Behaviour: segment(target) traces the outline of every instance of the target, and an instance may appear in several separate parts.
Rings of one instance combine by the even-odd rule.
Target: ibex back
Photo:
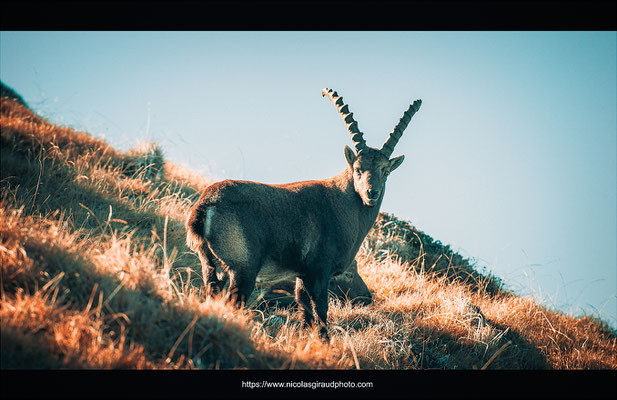
[[[331,276],[342,273],[349,267],[366,235],[376,220],[384,195],[386,178],[403,162],[404,156],[389,158],[408,123],[421,106],[421,100],[414,101],[392,131],[381,149],[369,148],[343,99],[330,89],[324,89],[321,94],[330,97],[346,124],[358,154],[346,145],[344,152],[348,167],[340,174],[328,179],[275,185],[235,180],[226,180],[207,187],[192,210],[187,221],[187,244],[200,257],[204,282],[208,292],[220,290],[222,285],[216,273],[217,269],[225,271],[229,277],[229,294],[241,304],[248,299],[254,288],[257,276],[262,269],[270,274],[292,274],[296,276],[295,296],[304,313],[304,320],[307,325],[316,322],[320,327],[320,335],[327,337],[328,288]]]

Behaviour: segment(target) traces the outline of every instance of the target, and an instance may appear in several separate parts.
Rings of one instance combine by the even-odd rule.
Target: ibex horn
[[[325,88],[322,91],[322,96],[328,96],[335,106],[346,124],[357,152],[359,152],[367,148],[366,142],[363,138],[363,133],[358,128],[358,124],[353,118],[353,113],[349,112],[349,106],[343,102],[343,97],[338,96],[337,92],[331,89]]]
[[[384,144],[380,150],[382,153],[388,157],[390,157],[394,150],[394,148],[397,143],[402,135],[403,131],[405,130],[414,114],[419,110],[422,102],[419,98],[418,100],[414,101],[400,119],[398,123],[394,128],[390,134],[387,140]]]

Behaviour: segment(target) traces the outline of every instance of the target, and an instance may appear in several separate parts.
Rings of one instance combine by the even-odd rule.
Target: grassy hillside
[[[4,98],[1,103],[0,242],[1,280],[1,368],[297,368],[392,369],[578,369],[617,368],[617,335],[605,322],[589,317],[576,318],[546,308],[506,290],[499,279],[478,273],[468,261],[406,222],[382,213],[357,256],[360,273],[374,295],[374,305],[355,306],[331,299],[329,317],[331,344],[323,343],[314,332],[300,327],[295,312],[286,309],[238,310],[220,298],[202,298],[199,259],[186,248],[184,221],[199,193],[210,181],[165,160],[159,147],[149,143],[128,152],[120,152],[85,133],[51,124],[17,102]]]

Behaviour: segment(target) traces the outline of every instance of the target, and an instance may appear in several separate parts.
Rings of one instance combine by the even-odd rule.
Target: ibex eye
[[[389,171],[385,171],[384,174],[386,176],[388,176],[390,172]]]

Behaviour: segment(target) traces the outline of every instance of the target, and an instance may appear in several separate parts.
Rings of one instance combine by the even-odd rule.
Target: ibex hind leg
[[[311,326],[314,319],[312,301],[304,286],[303,280],[299,277],[296,278],[295,295],[295,300],[298,306],[299,310],[303,316],[303,322],[304,326]]]
[[[207,296],[221,292],[225,283],[219,280],[216,273],[216,266],[220,265],[220,261],[213,254],[209,248],[208,244],[204,243],[197,251],[202,267],[202,277],[205,287],[205,292]]]
[[[231,265],[228,267],[229,277],[229,296],[230,300],[235,302],[239,306],[244,305],[254,290],[256,279],[259,269],[257,266],[243,266],[239,268],[237,265]]]

